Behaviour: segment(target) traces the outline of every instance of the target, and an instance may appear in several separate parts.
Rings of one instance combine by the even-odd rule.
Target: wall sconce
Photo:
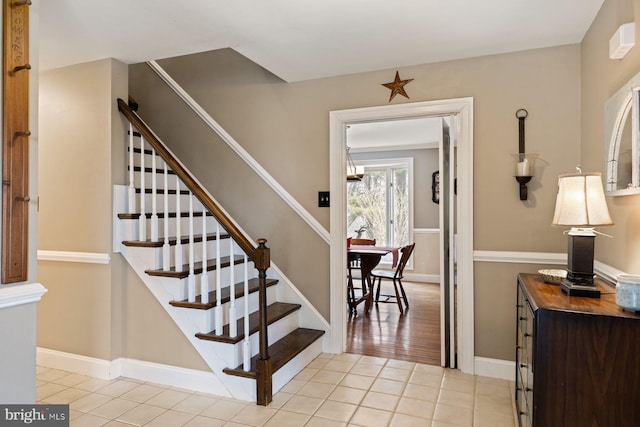
[[[567,278],[561,283],[561,289],[570,296],[579,296],[595,298],[600,298],[600,291],[595,287],[593,279],[594,241],[597,232],[592,228],[598,226],[613,225],[607,206],[600,173],[583,173],[578,169],[579,173],[559,175],[558,190],[552,225],[563,225],[572,227],[568,233],[568,253]]]
[[[609,55],[610,59],[622,59],[635,44],[635,23],[627,23],[620,26],[609,41]]]
[[[525,127],[524,122],[528,115],[527,109],[520,109],[516,111],[516,117],[519,121],[519,152],[515,155],[516,159],[516,169],[515,178],[519,185],[520,200],[527,200],[528,196],[527,185],[531,180],[533,176],[533,168],[536,155],[534,154],[527,154],[525,151]]]

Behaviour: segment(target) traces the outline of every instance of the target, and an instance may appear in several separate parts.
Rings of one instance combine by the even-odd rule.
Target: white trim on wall
[[[507,263],[530,264],[544,264],[566,266],[567,262],[567,253],[561,253],[526,252],[494,251],[479,251],[474,251],[474,262],[488,262]],[[594,270],[595,274],[610,282],[615,283],[619,274],[627,274],[623,271],[594,259]]]
[[[513,381],[515,380],[515,362],[511,361],[481,357],[475,357],[474,362],[475,367],[474,369],[476,375],[494,378],[498,378]]]
[[[124,377],[196,391],[231,397],[224,387],[212,372],[191,369],[126,358],[119,358],[112,361],[37,347],[37,362],[40,366],[62,370],[106,380],[110,380],[120,377]]]
[[[41,283],[30,283],[28,284],[8,285],[0,286],[0,309],[3,309],[31,303],[38,302],[47,290]]]
[[[567,261],[567,254],[565,253],[522,252],[510,251],[488,251],[474,250],[474,261],[479,262],[517,263],[545,264],[560,265],[566,265]]]
[[[256,174],[297,213],[326,243],[330,243],[330,236],[328,231],[289,193],[229,134],[165,71],[156,61],[148,61],[147,64],[203,121],[207,125],[220,136],[223,141],[249,166],[253,169]]]
[[[37,257],[38,261],[50,261],[71,262],[82,263],[105,264],[109,264],[111,259],[110,255],[106,253],[73,252],[68,251],[37,250]]]

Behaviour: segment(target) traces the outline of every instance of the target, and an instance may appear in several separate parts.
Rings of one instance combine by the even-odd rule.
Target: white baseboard
[[[53,368],[70,372],[86,375],[97,378],[110,380],[116,378],[120,375],[118,368],[113,362],[101,359],[69,353],[38,347],[36,356],[37,364],[46,367]]]
[[[52,368],[108,380],[124,377],[201,392],[209,393],[226,397],[233,397],[212,372],[185,368],[126,358],[121,358],[111,361],[37,347],[37,364],[44,367]]]
[[[404,272],[404,281],[416,282],[429,283],[440,283],[440,276],[436,274],[426,274],[412,273]]]
[[[476,356],[474,359],[474,371],[475,375],[509,380],[513,381],[515,377],[515,362],[503,360],[480,357]]]
[[[121,365],[121,376],[129,378],[161,384],[195,391],[220,395],[226,397],[232,397],[213,372],[197,370],[132,359],[123,358],[115,360]]]

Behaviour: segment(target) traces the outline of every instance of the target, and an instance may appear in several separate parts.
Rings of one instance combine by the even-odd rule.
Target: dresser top
[[[595,285],[601,292],[601,298],[593,298],[570,296],[562,292],[559,285],[550,284],[543,282],[538,274],[528,274],[520,273],[518,278],[528,296],[533,309],[565,311],[629,318],[640,319],[640,313],[624,310],[616,304],[615,291],[615,287],[612,285],[599,279],[595,279]]]

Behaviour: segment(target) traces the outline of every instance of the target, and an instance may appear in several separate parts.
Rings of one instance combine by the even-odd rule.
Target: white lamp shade
[[[559,176],[558,186],[559,185],[553,221],[553,225],[564,225],[580,227],[591,227],[599,225],[613,225],[607,206],[600,173],[589,173],[585,174],[568,174]]]

